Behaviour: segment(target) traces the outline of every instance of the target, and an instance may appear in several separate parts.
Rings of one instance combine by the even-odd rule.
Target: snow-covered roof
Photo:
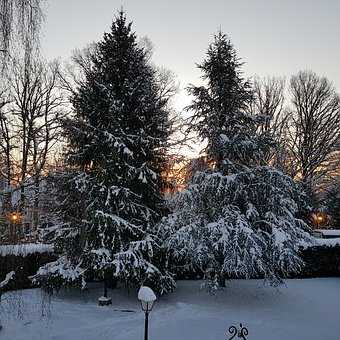
[[[155,301],[156,300],[156,296],[152,289],[146,286],[142,286],[139,291],[138,294],[138,298],[140,301],[151,302]]]

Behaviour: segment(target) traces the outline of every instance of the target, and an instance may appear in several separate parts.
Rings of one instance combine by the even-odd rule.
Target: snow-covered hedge
[[[300,244],[303,249],[306,249],[316,247],[333,247],[340,246],[340,237],[338,238],[327,239],[319,238],[314,238],[314,242],[312,243],[302,243]]]
[[[332,239],[319,239],[318,241],[318,245],[321,246],[331,247],[340,246],[340,238],[336,238]]]
[[[7,290],[16,289],[27,288],[32,286],[32,283],[29,277],[35,274],[40,267],[45,264],[56,259],[53,253],[53,246],[44,244],[25,244],[23,245],[4,245],[0,246],[0,282],[6,279],[6,275],[15,270],[15,275],[14,279],[10,280],[3,289]]]
[[[0,256],[9,256],[7,255],[21,256],[25,257],[28,255],[36,253],[53,253],[53,245],[45,244],[35,244],[31,243],[33,244],[29,244],[7,245],[1,245],[0,248]]]
[[[293,275],[293,277],[297,277],[301,278],[306,277],[321,277],[340,276],[340,238],[330,239],[321,239],[315,238],[314,244],[310,245],[301,245],[300,252],[305,265],[302,273],[297,276]]]

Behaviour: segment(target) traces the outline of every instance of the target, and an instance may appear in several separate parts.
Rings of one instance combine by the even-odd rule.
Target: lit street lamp
[[[323,227],[324,228],[328,222],[329,218],[328,217],[324,212],[319,211],[314,213],[313,213],[311,217],[312,217],[312,221],[313,223],[316,227],[317,228]]]
[[[146,286],[142,286],[139,291],[138,294],[138,299],[140,300],[142,309],[144,311],[145,315],[145,323],[144,336],[144,340],[148,340],[148,316],[152,309],[155,301],[156,301],[156,296],[152,289]]]
[[[17,223],[17,222],[19,218],[18,214],[14,212],[14,213],[11,214],[10,218],[12,222],[13,223],[15,223],[13,224]]]
[[[22,215],[18,212],[15,211],[7,214],[7,219],[8,219],[10,231],[9,230],[11,240],[13,241],[17,241],[18,233],[18,228],[19,228],[22,221]]]

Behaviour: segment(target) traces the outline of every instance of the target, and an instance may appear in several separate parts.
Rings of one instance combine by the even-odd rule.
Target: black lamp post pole
[[[105,276],[104,279],[104,296],[106,299],[108,294],[107,289],[107,280]]]
[[[144,340],[148,340],[148,319],[149,313],[147,310],[145,313],[145,327]]]

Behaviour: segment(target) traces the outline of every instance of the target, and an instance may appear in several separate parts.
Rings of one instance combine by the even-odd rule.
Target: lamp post
[[[323,212],[321,211],[319,211],[312,214],[312,221],[315,227],[319,229],[321,227],[325,227],[325,226],[328,221],[327,215]]]
[[[15,211],[10,213],[9,213],[7,217],[9,222],[10,230],[10,235],[11,241],[17,241],[18,234],[18,230],[17,229],[22,220],[22,217],[20,213]]]
[[[138,294],[138,299],[140,300],[142,309],[144,311],[145,315],[145,323],[144,336],[144,340],[148,340],[148,317],[153,307],[154,303],[156,300],[156,296],[152,289],[146,286],[142,286],[139,291]]]
[[[13,212],[10,217],[11,220],[14,224],[18,222],[19,217],[18,213],[14,212]]]

